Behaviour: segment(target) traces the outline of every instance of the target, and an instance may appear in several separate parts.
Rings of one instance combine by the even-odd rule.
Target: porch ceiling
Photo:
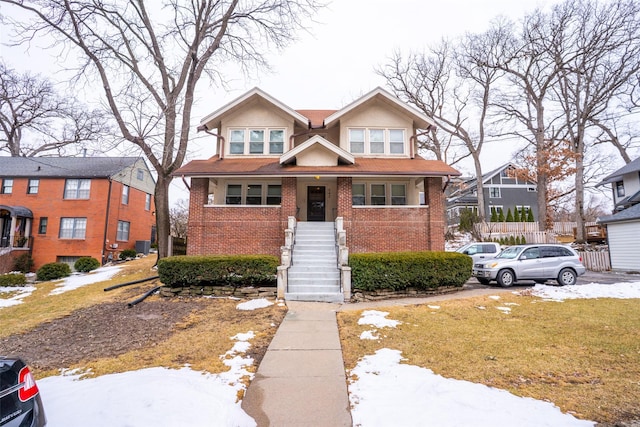
[[[426,160],[417,155],[414,159],[406,158],[393,159],[385,158],[356,158],[354,164],[340,164],[336,166],[311,166],[281,165],[278,158],[228,158],[220,159],[218,155],[206,160],[195,160],[182,167],[172,174],[176,176],[193,177],[256,176],[280,176],[284,177],[311,176],[321,174],[325,176],[429,176],[460,176],[460,172],[443,162],[436,160]]]

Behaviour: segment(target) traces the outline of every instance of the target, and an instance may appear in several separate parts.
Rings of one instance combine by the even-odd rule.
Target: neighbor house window
[[[61,222],[59,236],[62,239],[85,239],[86,229],[87,218],[61,218]]]
[[[349,129],[349,135],[350,153],[364,153],[364,149],[365,129]]]
[[[371,201],[371,205],[386,205],[386,189],[384,184],[371,184],[371,195],[370,199]]]
[[[65,183],[64,199],[89,199],[90,193],[90,184],[92,182],[88,179],[67,179]]]
[[[10,194],[12,193],[13,185],[13,179],[3,179],[2,184],[2,194]]]
[[[391,184],[391,205],[406,205],[406,186],[403,184]]]
[[[48,217],[42,217],[39,219],[38,234],[46,234],[47,230],[48,221]]]
[[[144,171],[141,169],[137,169],[137,179],[141,181],[145,180],[144,179]]]
[[[122,204],[126,204],[125,205],[129,203],[129,195],[130,187],[126,185],[123,185],[122,192]]]
[[[274,154],[282,154],[284,146],[284,130],[270,130],[269,135],[269,153]]]
[[[116,240],[120,241],[129,241],[130,222],[124,221],[118,221],[117,232]]]
[[[39,190],[39,179],[29,179],[28,184],[27,190],[27,194],[37,194]]]
[[[149,211],[151,207],[151,195],[149,194],[145,194],[145,210]]]
[[[244,130],[232,130],[230,136],[230,154],[244,154]]]
[[[242,185],[227,185],[227,191],[225,203],[229,205],[238,205],[242,204]]]
[[[624,185],[623,181],[619,181],[617,182],[616,183],[616,192],[618,197],[623,197],[625,196],[625,192]]]
[[[352,205],[357,206],[361,206],[366,204],[365,184],[352,184]]]
[[[281,185],[268,185],[267,190],[267,195],[266,204],[269,205],[280,205],[282,196],[281,195]]]
[[[490,198],[501,198],[501,194],[500,189],[499,187],[490,187],[489,190]]]
[[[262,205],[262,185],[255,184],[251,184],[247,187],[246,202],[247,205]]]

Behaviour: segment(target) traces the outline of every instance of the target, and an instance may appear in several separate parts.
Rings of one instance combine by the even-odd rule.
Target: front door
[[[11,226],[11,217],[8,212],[4,211],[0,215],[0,247],[8,247],[9,245],[10,234]]]
[[[325,221],[325,186],[308,186],[307,189],[307,221]]]

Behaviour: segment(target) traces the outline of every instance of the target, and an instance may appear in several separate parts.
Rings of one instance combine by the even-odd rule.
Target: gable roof
[[[435,122],[425,114],[413,107],[404,103],[394,96],[380,87],[377,88],[368,93],[346,106],[325,118],[324,123],[327,128],[341,119],[346,114],[366,104],[375,100],[379,100],[396,109],[402,111],[412,117],[417,129],[427,129],[436,126]]]
[[[421,157],[392,159],[384,158],[358,158],[355,164],[340,164],[336,166],[311,166],[281,165],[279,159],[269,158],[227,158],[221,159],[217,155],[207,160],[195,160],[182,167],[173,173],[174,176],[195,177],[288,177],[321,175],[326,176],[347,176],[370,177],[395,176],[416,177],[414,176],[430,177],[459,176],[460,172],[443,162],[436,160],[426,160]]]
[[[256,87],[249,91],[206,116],[199,123],[207,129],[216,129],[220,124],[221,120],[224,116],[240,110],[247,104],[255,101],[259,99],[266,101],[292,117],[300,126],[309,127],[309,118],[306,117],[260,89]]]
[[[309,119],[310,124],[312,128],[323,128],[325,119],[337,111],[338,110],[296,110],[301,114]]]
[[[482,175],[482,184],[486,183],[492,179],[497,175],[506,169],[511,167],[519,170],[518,166],[513,163],[509,162],[493,170]],[[453,198],[458,197],[462,195],[471,191],[477,187],[477,178],[471,178],[464,182],[464,188],[459,189],[452,193],[450,197]]]
[[[317,145],[321,146],[326,150],[336,155],[343,163],[350,164],[356,163],[353,155],[328,141],[320,136],[316,135],[302,144],[283,154],[280,158],[280,164],[291,163],[299,155]]]
[[[596,221],[601,224],[605,224],[619,222],[627,221],[640,220],[640,204],[637,204],[614,214],[600,218]]]
[[[640,157],[639,157],[614,172],[606,177],[599,183],[595,186],[599,186],[608,184],[623,180],[623,175],[635,172],[640,171]]]
[[[54,178],[106,178],[111,177],[126,168],[134,165],[141,158],[137,157],[0,157],[0,177],[6,177],[10,178],[25,177],[35,178],[39,177]]]

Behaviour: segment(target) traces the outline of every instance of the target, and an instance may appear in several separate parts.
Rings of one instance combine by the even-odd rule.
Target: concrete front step
[[[339,292],[318,293],[312,292],[314,293],[285,293],[285,300],[294,301],[324,302],[344,303],[344,298],[343,294]]]

